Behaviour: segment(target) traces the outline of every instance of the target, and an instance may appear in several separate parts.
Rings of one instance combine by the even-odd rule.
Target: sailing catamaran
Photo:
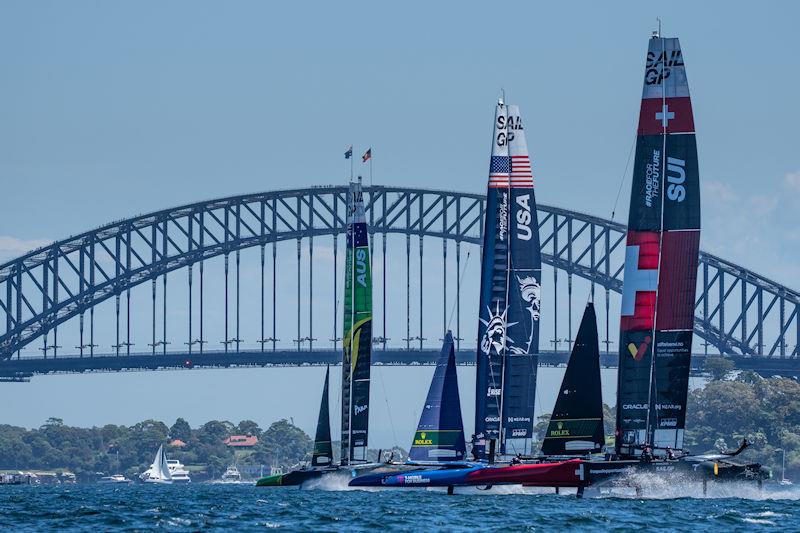
[[[695,129],[683,55],[677,38],[664,38],[655,31],[648,46],[639,121],[627,234],[620,329],[615,457],[610,461],[587,462],[587,474],[592,482],[601,483],[629,468],[662,473],[680,471],[703,481],[736,479],[761,481],[769,477],[769,472],[757,463],[741,463],[730,459],[743,451],[747,443],[734,453],[696,456],[684,455],[683,447],[694,318],[694,303],[700,235],[700,197]]]
[[[452,332],[448,331],[445,336],[444,341],[409,454],[409,461],[405,463],[390,463],[358,477],[350,481],[350,486],[401,486],[413,484],[415,479],[422,479],[416,474],[427,475],[431,465],[439,465],[448,470],[470,470],[474,464],[464,462],[466,448],[456,370],[454,342]]]
[[[494,449],[498,443],[501,455],[528,453],[533,427],[533,413],[538,359],[541,263],[537,216],[532,174],[523,125],[518,106],[507,106],[501,98],[496,107],[485,218],[480,296],[476,386],[475,433],[473,437],[473,456],[477,459],[494,461]]]
[[[341,457],[339,465],[334,464],[329,414],[329,368],[326,373],[312,458],[311,466],[282,474],[267,476],[258,480],[257,486],[300,485],[309,480],[333,473],[345,473],[349,476],[352,471],[367,471],[380,465],[367,461],[372,331],[372,283],[370,254],[361,180],[360,176],[358,182],[350,182],[347,209],[347,243],[345,272],[344,322],[342,376],[342,398]]]
[[[297,486],[311,479],[317,478],[327,472],[333,472],[338,469],[332,464],[333,460],[329,414],[329,387],[330,367],[326,371],[312,455],[311,468],[302,468],[285,473],[275,474],[263,477],[257,480],[256,486]]]
[[[148,469],[139,476],[141,481],[145,483],[158,484],[170,484],[173,482],[167,462],[163,444],[159,446],[152,464]]]

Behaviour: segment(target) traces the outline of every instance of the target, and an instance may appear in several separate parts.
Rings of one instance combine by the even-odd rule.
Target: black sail
[[[326,466],[331,464],[333,460],[333,455],[331,437],[331,431],[329,413],[329,378],[330,370],[328,366],[326,372],[317,426],[316,430],[312,460],[312,466]]]
[[[590,301],[585,310],[562,382],[561,386],[542,446],[542,453],[546,455],[567,455],[600,451],[604,444],[603,413],[598,338],[595,309]]]

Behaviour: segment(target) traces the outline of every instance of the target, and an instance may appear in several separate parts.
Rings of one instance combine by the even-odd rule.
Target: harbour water
[[[800,530],[800,489],[779,489],[767,486],[761,493],[754,486],[732,486],[712,492],[702,499],[699,488],[662,487],[650,497],[638,498],[633,495],[600,495],[579,500],[568,494],[556,495],[549,491],[524,492],[520,489],[493,490],[488,493],[471,490],[449,496],[442,492],[430,490],[387,490],[365,491],[300,490],[289,487],[263,489],[248,485],[195,484],[186,486],[102,485],[10,486],[0,489],[0,529],[34,530],[146,530],[191,531],[206,529],[260,530],[274,528],[312,531],[359,530],[468,530],[479,528],[493,530],[536,530],[633,531],[645,528],[684,531],[723,530],[727,531]],[[680,492],[694,497],[676,497]]]

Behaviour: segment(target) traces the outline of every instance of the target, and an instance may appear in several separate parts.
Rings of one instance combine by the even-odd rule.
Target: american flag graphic
[[[523,188],[528,187],[533,187],[533,180],[530,159],[528,155],[515,155],[511,157],[511,167],[510,178],[511,186]]]
[[[507,156],[492,156],[490,162],[489,187],[492,188],[505,188],[509,186],[509,175],[511,171],[511,159]]]

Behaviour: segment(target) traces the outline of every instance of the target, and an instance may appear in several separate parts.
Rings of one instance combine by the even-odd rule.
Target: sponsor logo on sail
[[[663,418],[665,419],[660,419],[659,423],[659,427],[674,428],[678,426],[678,423],[676,418]]]
[[[498,237],[500,241],[505,241],[505,237],[508,230],[508,193],[504,191],[501,195],[501,202],[499,206],[498,221]]]
[[[421,432],[418,434],[418,438],[415,439],[413,444],[416,445],[423,445],[421,446],[429,445],[433,445],[433,440],[429,438],[426,432]]]
[[[646,336],[641,344],[637,346],[635,343],[629,343],[627,346],[629,352],[635,361],[640,361],[646,352],[648,347],[651,342],[651,336]]]
[[[362,405],[354,405],[354,414],[357,415],[364,412],[368,409],[367,405],[360,406]]]
[[[513,429],[512,432],[512,437],[527,437],[528,433],[526,429]]]
[[[486,422],[500,422],[500,417],[498,416],[488,416],[484,418],[485,423]],[[486,431],[489,432],[491,431]]]
[[[660,193],[660,182],[661,178],[660,173],[661,150],[653,150],[651,162],[647,163],[645,170],[645,206],[649,208],[653,206],[653,199],[658,197]]]
[[[559,421],[556,425],[555,429],[550,430],[549,435],[552,437],[560,437],[569,436],[570,432],[568,428],[565,429],[563,422]]]
[[[634,404],[623,404],[622,408],[624,409],[622,410],[645,410],[649,408],[649,404],[636,403]]]

